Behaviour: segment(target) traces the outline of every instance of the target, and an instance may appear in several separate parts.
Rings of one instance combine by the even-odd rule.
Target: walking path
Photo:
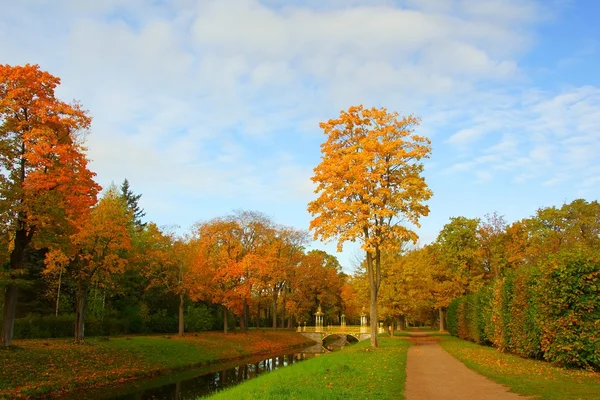
[[[444,350],[438,343],[435,337],[429,337],[423,332],[415,332],[411,334],[412,345],[408,351],[406,389],[405,394],[406,400],[522,400],[527,398],[516,394],[508,392],[508,388],[484,377],[471,370]]]

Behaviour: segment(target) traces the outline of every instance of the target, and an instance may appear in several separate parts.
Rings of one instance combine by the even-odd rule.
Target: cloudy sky
[[[62,78],[59,98],[80,101],[95,120],[87,141],[91,166],[102,186],[128,178],[150,220],[187,229],[191,224],[241,209],[262,211],[279,223],[307,229],[310,218],[305,205],[315,197],[310,177],[320,158],[320,146],[325,137],[317,125],[353,105],[384,107],[404,114],[413,113],[423,118],[420,132],[432,140],[433,152],[424,172],[433,193],[430,215],[422,220],[421,243],[431,242],[451,216],[481,217],[496,210],[510,222],[532,215],[537,208],[562,204],[577,198],[599,199],[600,187],[600,2],[593,0],[187,0],[0,0],[0,63],[15,64],[33,63]],[[350,244],[338,258],[349,271],[358,249]]]

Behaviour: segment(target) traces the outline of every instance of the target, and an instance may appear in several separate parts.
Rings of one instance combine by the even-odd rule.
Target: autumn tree
[[[311,320],[319,305],[323,308],[327,318],[334,319],[340,314],[342,303],[341,294],[343,282],[341,274],[341,267],[336,257],[321,250],[312,250],[303,256],[295,271],[292,284],[293,290],[290,294],[286,303],[289,312],[295,316],[297,320],[307,322]]]
[[[382,254],[382,258],[387,268],[382,272],[383,277],[379,302],[382,310],[382,316],[386,318],[392,327],[396,324],[400,329],[404,329],[407,316],[415,316],[421,309],[431,309],[432,305],[430,289],[431,282],[425,258],[425,251],[421,249],[414,249],[409,251],[395,252],[387,251]]]
[[[273,225],[269,218],[258,212],[240,211],[232,215],[197,224],[194,235],[198,243],[198,251],[194,260],[194,269],[199,277],[197,288],[193,295],[193,300],[209,300],[224,307],[224,330],[227,334],[227,312],[232,311],[239,319],[241,329],[246,330],[249,305],[252,298],[253,289],[259,280],[258,271],[264,268],[266,261],[266,251],[273,229]]]
[[[53,234],[71,234],[76,228],[79,216],[86,213],[95,202],[99,186],[92,181],[94,174],[88,170],[82,142],[83,134],[89,128],[91,119],[78,103],[69,104],[61,101],[55,97],[55,90],[61,79],[41,70],[38,65],[21,66],[0,65],[0,218],[12,245],[9,257],[9,275],[4,294],[4,304],[1,337],[2,347],[11,345],[18,290],[18,277],[24,269],[24,253],[36,236],[44,243]]]
[[[271,296],[272,315],[272,327],[277,329],[278,301],[280,295],[283,295],[281,325],[284,326],[285,320],[285,306],[287,299],[287,294],[291,289],[293,271],[300,261],[304,250],[304,246],[307,242],[308,232],[288,227],[278,226],[267,233],[271,236],[264,239],[266,247],[263,257],[263,262],[257,265],[262,267],[258,272],[259,289]],[[291,318],[288,323],[289,326]]]
[[[317,184],[317,199],[309,203],[308,210],[314,217],[310,224],[315,233],[315,237],[327,240],[337,238],[338,249],[342,250],[343,242],[359,240],[365,252],[370,291],[371,346],[378,346],[377,333],[378,312],[377,307],[378,292],[381,282],[381,252],[386,249],[395,250],[408,241],[416,242],[418,236],[406,223],[419,227],[419,219],[429,213],[429,208],[424,203],[433,195],[422,176],[423,168],[422,159],[430,156],[430,140],[413,132],[420,120],[412,115],[399,118],[398,112],[390,113],[384,108],[364,109],[361,105],[341,112],[339,117],[320,124],[328,139],[321,145],[322,161],[314,170],[313,182]]]
[[[368,281],[365,274],[356,273],[353,275],[348,275],[344,276],[340,294],[342,303],[342,310],[346,317],[346,321],[355,321],[357,324],[363,309],[368,303],[369,296]]]
[[[507,263],[505,248],[507,238],[506,229],[506,223],[503,217],[494,212],[493,214],[485,214],[485,219],[480,222],[478,229],[479,250],[485,271],[493,277],[498,278],[506,267]]]
[[[88,291],[92,282],[97,281],[104,285],[109,285],[112,275],[123,273],[127,264],[126,253],[130,248],[131,242],[128,226],[131,216],[124,200],[117,193],[115,188],[110,188],[94,208],[86,221],[79,231],[72,235],[70,245],[52,249],[47,255],[45,260],[48,271],[58,268],[66,268],[77,285],[76,304],[75,343],[83,343],[84,337],[84,327],[86,306],[85,302]]]

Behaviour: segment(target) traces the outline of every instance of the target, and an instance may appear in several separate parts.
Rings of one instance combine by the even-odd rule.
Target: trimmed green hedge
[[[582,252],[551,256],[543,266],[527,267],[510,272],[477,292],[454,300],[449,306],[447,314],[449,332],[456,336],[482,344],[490,344],[503,351],[530,358],[540,358],[567,367],[571,367],[600,370],[600,262],[597,255],[593,256]]]
[[[143,333],[174,333],[178,331],[178,316],[167,314],[166,310],[159,310],[158,314],[150,314],[145,321],[134,318],[122,318],[106,317],[102,319],[91,317],[87,317],[85,321],[85,336],[107,336]],[[15,320],[13,338],[18,339],[28,339],[70,337],[74,335],[75,314],[70,314],[55,316],[41,316],[32,314]],[[187,332],[197,332],[209,330],[220,329],[214,316],[209,307],[202,305],[189,307],[184,318]]]

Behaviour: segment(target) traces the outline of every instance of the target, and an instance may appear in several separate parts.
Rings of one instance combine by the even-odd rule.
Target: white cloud
[[[323,138],[317,124],[353,104],[373,105],[423,116],[421,132],[434,140],[435,168],[448,176],[467,173],[479,182],[492,182],[508,175],[507,181],[553,183],[556,177],[568,176],[592,190],[597,186],[592,167],[598,164],[600,117],[600,89],[596,87],[566,87],[559,93],[531,87],[519,63],[534,41],[533,30],[545,12],[546,3],[524,0],[359,0],[305,1],[261,0],[90,1],[60,0],[47,4],[26,0],[7,3],[0,18],[0,34],[20,39],[0,41],[0,54],[11,64],[38,63],[64,80],[58,95],[65,99],[78,98],[95,119],[88,144],[90,157],[103,185],[127,177],[144,196],[150,216],[175,216],[167,211],[177,208],[191,215],[245,200],[292,206],[305,213],[305,204],[314,189],[309,178],[318,160],[318,147]],[[180,203],[187,200],[196,202],[189,210]]]

